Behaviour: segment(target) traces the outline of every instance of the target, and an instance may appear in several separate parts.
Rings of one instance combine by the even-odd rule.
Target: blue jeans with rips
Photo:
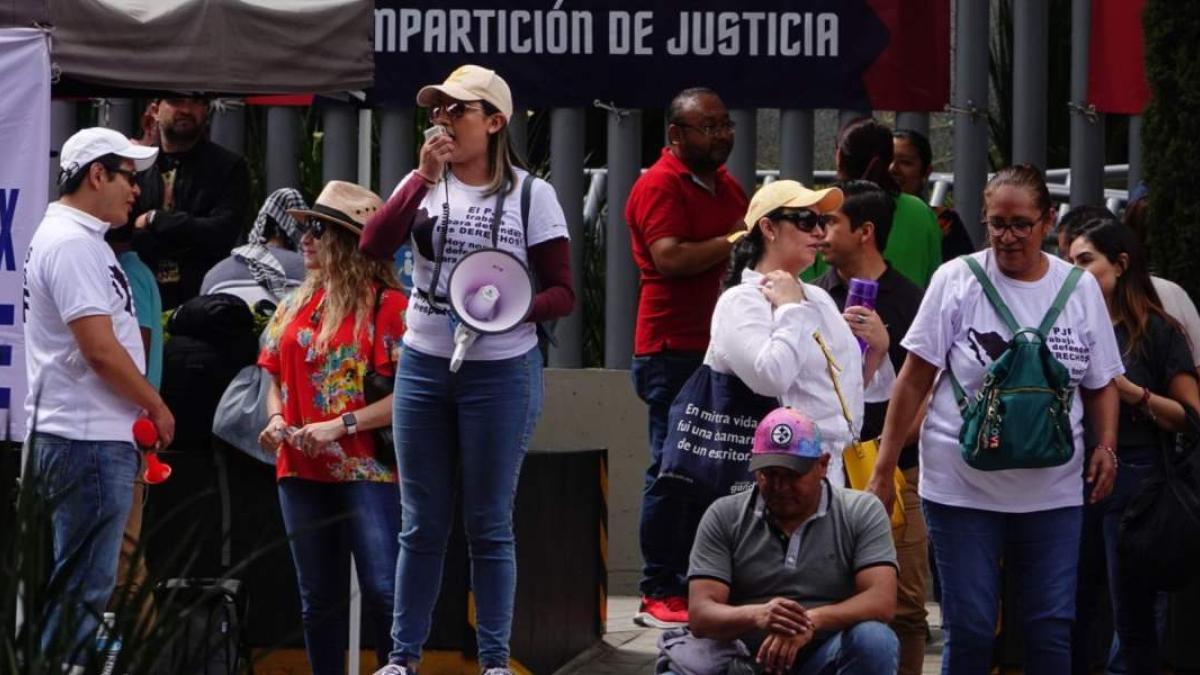
[[[698,353],[671,353],[634,357],[631,372],[637,396],[648,405],[648,430],[650,449],[650,461],[645,474],[643,492],[639,537],[644,566],[640,589],[642,595],[657,598],[687,595],[687,570],[692,541],[704,511],[703,507],[671,495],[660,494],[651,490],[660,470],[662,458],[662,444],[667,434],[668,415],[671,404],[687,380],[701,364],[703,355]]]
[[[999,615],[1000,561],[1013,568],[1022,585],[1020,591],[1025,652],[1023,671],[1029,675],[1060,675],[1071,671],[1071,633],[1075,615],[1075,602],[1083,506],[1024,513],[1007,513],[951,506],[923,500],[927,524],[942,585],[942,607],[945,636],[942,675],[985,675],[991,671],[995,633]]]
[[[471,586],[475,596],[479,663],[484,668],[507,667],[516,581],[513,509],[520,469],[535,425],[541,411],[543,397],[542,358],[537,348],[515,358],[491,361],[464,361],[457,373],[449,372],[449,360],[404,348],[397,366],[393,417],[401,490],[402,515],[390,662],[401,664],[415,663],[430,632],[432,614],[440,589],[444,558],[454,512],[456,471],[461,471],[463,510],[470,558]]]
[[[58,641],[66,641],[71,663],[83,663],[82,649],[95,639],[98,622],[114,589],[122,537],[132,503],[133,487],[140,463],[138,452],[132,443],[115,441],[78,441],[39,432],[28,440],[38,491],[52,506],[51,518],[53,557],[50,585],[61,584],[63,603],[54,602],[49,606],[41,640],[43,650]]]
[[[345,671],[345,659],[348,639],[349,567],[352,552],[366,612],[370,615],[375,632],[374,645],[380,666],[386,665],[391,645],[390,633],[400,518],[400,504],[397,484],[363,481],[332,483],[285,477],[278,484],[279,501],[297,575],[307,656],[314,675],[342,675]]]

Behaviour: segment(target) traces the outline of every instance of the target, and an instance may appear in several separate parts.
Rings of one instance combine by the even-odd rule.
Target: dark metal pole
[[[582,108],[561,108],[550,110],[550,177],[565,215],[570,237],[572,279],[576,294],[576,302],[572,313],[557,322],[555,334],[557,345],[550,346],[549,365],[561,368],[579,368],[583,366],[583,291],[585,281],[583,277],[585,238],[583,215],[585,180],[583,171],[586,122],[586,114]]]
[[[755,109],[737,109],[730,111],[730,117],[736,128],[735,140],[732,151],[726,165],[729,172],[748,194],[753,194],[756,183],[757,118]]]
[[[245,153],[245,107],[243,102],[229,99],[224,99],[213,107],[210,130],[210,139],[214,142],[231,151],[240,155]]]
[[[631,364],[638,295],[638,271],[632,258],[630,230],[623,214],[629,192],[640,174],[641,160],[642,114],[640,110],[616,110],[608,113],[607,155],[608,159],[605,291],[605,367],[612,369],[628,369]]]
[[[300,189],[299,164],[301,140],[301,119],[299,109],[294,107],[274,106],[267,110],[266,155],[266,187],[268,192],[287,187]],[[316,195],[308,195],[309,199]]]
[[[918,132],[929,139],[929,114],[924,112],[896,112],[896,129],[904,129]]]
[[[1072,0],[1071,29],[1071,85],[1070,172],[1070,203],[1072,207],[1085,204],[1103,205],[1104,117],[1087,104],[1091,10],[1092,0]]]
[[[954,195],[956,210],[961,214],[974,241],[984,241],[977,215],[980,211],[987,172],[988,129],[987,112],[988,107],[989,21],[989,3],[985,0],[960,0],[956,3],[955,32],[957,37],[955,55],[955,84],[951,102],[954,112]]]
[[[796,180],[807,186],[813,185],[814,159],[814,111],[805,109],[781,109],[780,114],[780,178]]]
[[[415,126],[415,111],[411,108],[396,109],[387,107],[380,112],[380,155],[379,176],[380,194],[386,199],[399,183],[401,179],[416,166]]]
[[[1142,137],[1143,119],[1142,115],[1130,116],[1128,142],[1129,166],[1127,181],[1127,187],[1130,191],[1141,182],[1143,175],[1143,156]]]
[[[1012,154],[1014,163],[1030,163],[1041,168],[1046,169],[1047,122],[1046,115],[1048,67],[1048,13],[1049,3],[1044,0],[1013,0],[1013,138]]]
[[[353,107],[348,104],[336,101],[325,101],[323,113],[323,136],[322,147],[323,151],[322,178],[323,182],[338,180],[354,182],[357,178],[357,115]]]

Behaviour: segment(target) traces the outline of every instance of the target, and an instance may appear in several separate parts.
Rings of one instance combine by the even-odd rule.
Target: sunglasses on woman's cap
[[[803,232],[810,233],[819,226],[825,228],[834,221],[832,214],[819,214],[807,209],[803,209],[798,211],[781,211],[770,214],[766,217],[774,221],[783,220],[790,222]]]

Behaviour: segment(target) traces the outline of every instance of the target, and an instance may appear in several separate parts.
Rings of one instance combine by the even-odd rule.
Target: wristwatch
[[[356,416],[352,413],[344,413],[341,418],[349,436],[356,433],[358,424]]]

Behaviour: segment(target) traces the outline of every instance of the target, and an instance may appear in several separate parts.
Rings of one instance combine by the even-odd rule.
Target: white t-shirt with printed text
[[[1046,339],[1051,352],[1068,370],[1075,390],[1070,415],[1076,450],[1071,460],[1058,467],[983,472],[969,466],[961,456],[958,435],[963,421],[951,386],[944,372],[939,374],[920,436],[920,496],[940,504],[1001,512],[1022,513],[1081,505],[1083,500],[1083,402],[1078,388],[1100,389],[1124,371],[1115,335],[1099,285],[1092,275],[1084,273]],[[983,289],[964,261],[954,260],[941,265],[931,281],[917,315],[902,344],[912,354],[943,369],[948,356],[954,373],[969,396],[978,391],[987,368],[1002,352],[1012,335],[983,293]],[[1035,282],[1013,280],[998,271],[990,249],[972,255],[982,266],[1021,327],[1038,327],[1072,267],[1068,263],[1050,256],[1048,273]]]
[[[436,297],[445,298],[448,281],[455,266],[466,255],[477,250],[492,247],[491,228],[497,195],[485,195],[486,188],[466,185],[450,174],[447,179],[430,190],[422,201],[411,231],[414,264],[413,271],[413,291],[406,314],[405,344],[419,352],[448,359],[453,353],[453,332],[450,315],[435,311],[420,292],[428,292],[434,269],[434,262],[446,233],[442,220],[443,206],[449,189],[449,237],[446,241]],[[545,181],[536,181],[531,189],[528,228],[521,221],[521,188],[529,173],[515,168],[516,184],[505,197],[497,247],[514,255],[528,266],[527,248],[558,238],[568,238],[566,219],[553,187]],[[517,357],[537,346],[536,324],[525,322],[508,332],[496,335],[481,335],[468,351],[464,360],[499,360]],[[405,180],[421,180],[411,173]]]
[[[82,441],[132,441],[132,425],[141,409],[112,390],[86,362],[68,324],[87,316],[110,315],[115,337],[141,372],[145,373],[144,349],[128,282],[111,248],[103,239],[109,225],[82,211],[57,202],[50,204],[29,245],[24,268],[24,330],[28,392],[25,403],[27,429]]]

